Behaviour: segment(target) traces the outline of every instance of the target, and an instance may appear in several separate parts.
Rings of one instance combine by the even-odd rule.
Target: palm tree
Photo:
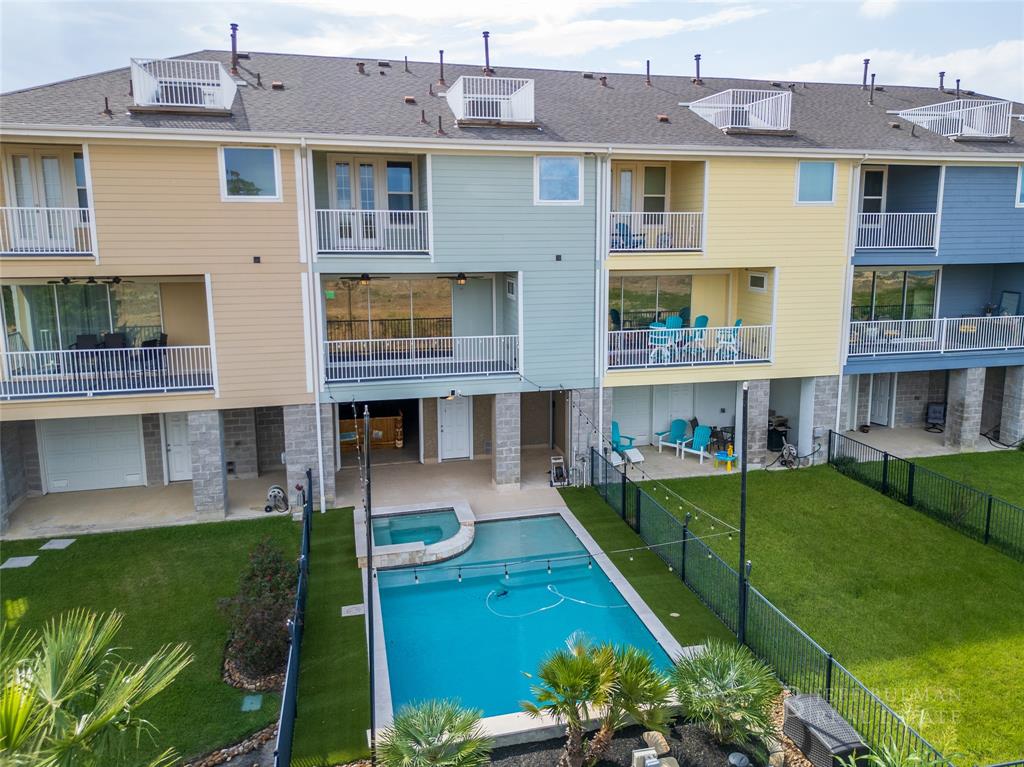
[[[391,725],[381,732],[376,749],[377,761],[383,767],[480,767],[489,763],[490,739],[485,736],[479,724],[481,712],[464,709],[453,700],[428,700],[422,703],[402,707]]]
[[[733,744],[758,750],[764,749],[763,737],[773,729],[771,716],[773,703],[781,688],[770,667],[760,661],[744,646],[710,640],[703,651],[691,657],[679,658],[671,672],[671,679],[683,714],[703,726],[719,744]]]
[[[184,644],[163,647],[142,664],[130,663],[117,656],[112,644],[123,623],[121,614],[98,615],[77,609],[47,623],[42,632],[0,633],[0,762],[13,767],[109,767],[137,761],[137,750],[142,734],[153,735],[155,728],[137,714],[138,708],[168,687],[193,658]],[[170,748],[148,763],[152,767],[170,765],[177,755]]]

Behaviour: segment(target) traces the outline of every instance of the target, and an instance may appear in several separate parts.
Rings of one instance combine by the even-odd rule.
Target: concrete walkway
[[[980,436],[974,448],[965,451],[944,445],[944,434],[925,431],[923,427],[909,428],[891,428],[880,426],[873,426],[867,435],[858,431],[845,431],[842,435],[902,458],[910,458],[959,454],[963,452],[986,452],[999,450],[985,438]]]

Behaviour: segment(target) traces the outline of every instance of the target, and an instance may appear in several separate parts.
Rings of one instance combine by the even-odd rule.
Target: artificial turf
[[[369,727],[369,686],[364,615],[341,618],[341,606],[363,603],[361,571],[356,564],[352,508],[314,514],[311,539],[309,588],[300,664],[298,695],[298,713],[292,751],[292,764],[298,767],[318,767],[349,762],[368,755],[366,733]]]
[[[263,537],[276,541],[289,556],[298,554],[300,526],[283,517],[258,520],[172,527],[129,532],[81,536],[66,550],[39,551],[42,540],[4,541],[0,546],[0,557],[38,555],[38,559],[28,568],[3,570],[0,576],[1,621],[8,627],[40,629],[46,621],[79,606],[97,612],[121,611],[125,623],[115,642],[124,657],[138,662],[167,643],[186,642],[196,657],[170,687],[138,711],[158,729],[154,744],[143,741],[140,758],[172,745],[185,758],[235,742],[277,720],[279,696],[264,693],[259,711],[242,712],[242,700],[248,693],[223,683],[220,670],[229,626],[217,607],[219,599],[235,594],[250,551]]]
[[[1024,729],[1017,725],[1024,674],[1024,565],[825,466],[788,472],[751,471],[749,478],[747,554],[753,563],[753,584],[957,764],[986,764],[1017,758],[1024,752]],[[672,513],[683,514],[668,488],[729,523],[738,522],[740,478],[735,474],[647,483],[647,487]],[[738,559],[737,540],[718,535],[707,540],[728,562]],[[723,531],[708,515],[699,515],[690,525],[697,535]],[[1005,460],[1002,454],[984,454],[994,460]]]
[[[1008,449],[1002,451],[939,456],[924,458],[914,458],[913,462],[982,491],[994,495],[1024,508],[1024,451]]]

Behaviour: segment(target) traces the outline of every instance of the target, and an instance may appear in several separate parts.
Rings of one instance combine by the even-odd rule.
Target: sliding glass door
[[[609,279],[609,327],[613,330],[645,329],[653,322],[664,322],[670,316],[679,316],[688,325],[692,291],[692,275],[627,275],[617,276],[613,274]]]
[[[452,335],[452,282],[447,279],[389,279],[377,277],[364,284],[357,278],[339,278],[325,281],[324,290],[328,340],[334,341],[388,338],[425,338],[448,337]]]
[[[885,320],[930,319],[935,318],[938,276],[938,270],[909,270],[855,269],[851,305],[851,320]]]

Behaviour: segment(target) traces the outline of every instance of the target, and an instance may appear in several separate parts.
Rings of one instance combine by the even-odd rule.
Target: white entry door
[[[442,398],[438,400],[439,424],[439,456],[440,460],[471,458],[472,433],[471,412],[472,398],[463,396],[450,399]]]
[[[887,426],[889,421],[891,390],[891,374],[873,374],[872,380],[870,421],[875,424]]]
[[[141,428],[139,415],[44,420],[40,423],[41,451],[48,492],[103,489],[143,485],[145,481]]]
[[[192,480],[192,470],[188,428],[188,413],[169,413],[164,416],[168,475],[168,481]]]

